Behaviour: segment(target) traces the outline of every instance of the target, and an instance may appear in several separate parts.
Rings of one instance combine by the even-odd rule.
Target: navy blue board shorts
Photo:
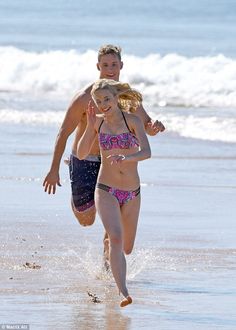
[[[80,160],[73,155],[70,156],[69,169],[70,177],[72,193],[72,199],[73,207],[79,212],[83,212],[94,206],[95,202],[94,201],[94,195],[98,174],[101,162],[99,156],[89,156],[84,160]]]

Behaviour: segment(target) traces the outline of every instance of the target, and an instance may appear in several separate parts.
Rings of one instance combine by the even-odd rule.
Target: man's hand
[[[48,192],[48,194],[52,194],[51,193],[55,194],[56,190],[56,185],[61,186],[60,181],[59,173],[58,172],[56,173],[50,171],[47,175],[44,180],[43,185],[45,189],[43,190],[46,192]]]
[[[156,133],[163,132],[165,130],[165,126],[161,122],[157,120],[155,121],[152,120],[148,122],[146,126],[146,133],[149,135],[153,135],[151,136],[158,134]]]

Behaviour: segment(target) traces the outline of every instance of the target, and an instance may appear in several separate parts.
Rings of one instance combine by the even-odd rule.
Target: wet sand
[[[1,177],[2,194],[0,243],[1,247],[0,260],[1,295],[0,322],[12,324],[29,324],[31,329],[105,329],[109,330],[168,329],[219,329],[232,330],[236,328],[235,307],[236,288],[235,283],[236,257],[235,235],[236,231],[235,218],[235,180],[232,175],[234,169],[228,146],[221,157],[217,157],[217,149],[210,149],[208,144],[198,143],[198,153],[202,157],[184,152],[185,145],[180,140],[177,149],[175,140],[164,138],[159,143],[153,145],[154,155],[147,168],[145,163],[141,164],[140,170],[142,185],[142,208],[134,252],[127,257],[128,269],[128,286],[134,302],[125,308],[119,308],[120,297],[112,277],[103,270],[102,247],[103,228],[98,218],[92,228],[83,228],[78,225],[71,212],[69,202],[70,191],[66,168],[62,168],[62,187],[55,196],[47,196],[42,189],[42,178],[35,173],[43,171],[50,156],[27,157],[27,168],[36,166],[36,171],[27,176],[23,174],[14,180],[8,177]],[[18,197],[12,200],[12,192]]]

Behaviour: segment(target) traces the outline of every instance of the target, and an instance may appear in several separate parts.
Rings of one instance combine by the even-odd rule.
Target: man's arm
[[[135,112],[142,121],[144,125],[146,133],[151,136],[153,136],[157,134],[158,132],[162,132],[165,130],[165,126],[159,121],[157,120],[155,121],[151,119],[151,118],[144,109],[142,104],[140,104],[140,105]]]
[[[45,192],[51,193],[55,194],[56,190],[56,185],[61,186],[60,181],[59,170],[62,156],[65,150],[66,145],[68,138],[74,131],[78,125],[82,118],[83,114],[83,95],[79,95],[75,100],[73,100],[67,111],[63,122],[57,136],[54,149],[52,161],[50,169],[44,180],[43,184]]]

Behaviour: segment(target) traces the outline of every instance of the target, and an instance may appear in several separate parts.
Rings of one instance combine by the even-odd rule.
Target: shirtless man
[[[44,190],[49,194],[55,194],[57,185],[61,187],[59,172],[60,164],[66,145],[68,137],[76,130],[69,164],[71,184],[72,194],[71,205],[75,216],[81,225],[85,226],[89,226],[94,223],[96,212],[94,204],[94,194],[100,163],[99,148],[97,140],[90,149],[90,155],[84,160],[79,160],[76,156],[77,145],[86,128],[86,112],[89,101],[96,108],[90,94],[93,84],[91,84],[84,89],[78,92],[67,110],[64,120],[57,136],[53,157],[50,169],[43,182]],[[121,49],[113,45],[106,45],[101,47],[98,53],[98,59],[97,68],[100,73],[99,78],[113,79],[119,81],[120,71],[124,65],[121,59]],[[135,113],[140,117],[144,124],[147,135],[154,135],[165,130],[165,128],[161,122],[152,120],[141,105]]]

